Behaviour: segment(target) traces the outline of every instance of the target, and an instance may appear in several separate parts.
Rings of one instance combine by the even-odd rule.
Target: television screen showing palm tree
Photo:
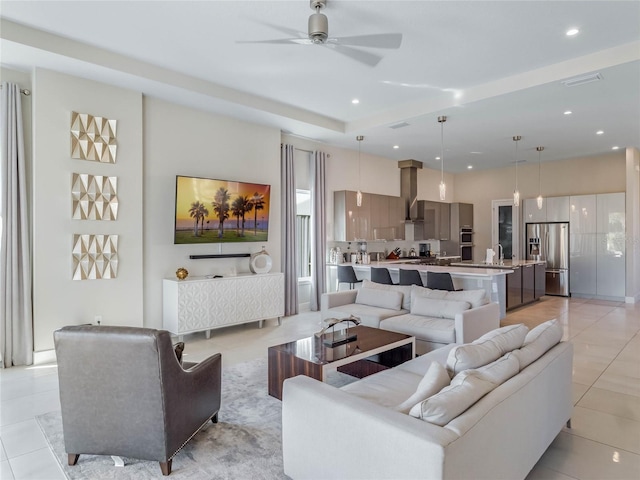
[[[229,242],[262,242],[268,239],[270,200],[270,185],[183,176],[176,176],[176,198],[174,244],[212,243]]]

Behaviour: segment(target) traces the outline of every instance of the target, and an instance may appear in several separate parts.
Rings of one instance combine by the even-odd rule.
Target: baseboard
[[[625,297],[625,303],[630,304],[640,303],[640,293],[639,293],[634,296],[629,296]]]
[[[51,363],[55,363],[57,360],[55,350],[51,348],[51,350],[40,351],[38,352],[34,352],[33,357],[34,360],[33,365],[39,365]]]

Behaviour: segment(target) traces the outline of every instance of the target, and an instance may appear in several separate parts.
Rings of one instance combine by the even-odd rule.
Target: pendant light
[[[438,121],[441,126],[441,181],[439,185],[439,197],[441,201],[444,201],[446,197],[446,185],[444,181],[444,147],[443,134],[444,124],[447,120],[447,116],[439,116]]]
[[[515,169],[516,167],[515,174],[516,172],[515,179],[515,189],[513,195],[513,202],[514,206],[519,206],[520,200],[520,193],[518,189],[518,143],[522,137],[518,135],[519,136],[513,136],[513,141],[515,141]]]
[[[541,210],[543,206],[543,198],[541,194],[541,153],[544,149],[544,146],[539,146],[535,148],[538,152],[539,156],[538,162],[539,170],[539,194],[536,200],[538,209]]]
[[[362,193],[360,189],[361,179],[361,143],[363,139],[364,141],[364,136],[361,135],[356,137],[356,139],[358,142],[358,181],[359,187],[356,196],[356,203],[357,207],[362,207]]]

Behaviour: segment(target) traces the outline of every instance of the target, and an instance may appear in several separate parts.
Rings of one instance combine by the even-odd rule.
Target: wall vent
[[[567,87],[571,87],[584,84],[602,80],[603,76],[599,73],[584,75],[583,76],[575,77],[561,81],[562,84]]]
[[[390,126],[389,128],[393,129],[397,129],[405,127],[410,125],[409,123],[405,122],[400,122],[400,123]]]

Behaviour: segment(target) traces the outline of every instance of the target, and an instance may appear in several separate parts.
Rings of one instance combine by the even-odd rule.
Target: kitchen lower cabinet
[[[545,295],[546,287],[546,264],[536,264],[534,267],[534,295],[535,299],[539,299],[541,297]]]
[[[529,303],[535,300],[535,268],[533,264],[528,265],[524,265],[521,267],[522,275],[522,303],[524,304]]]
[[[513,267],[513,273],[506,275],[506,287],[507,293],[506,306],[507,310],[515,308],[522,305],[522,269],[519,267]]]

